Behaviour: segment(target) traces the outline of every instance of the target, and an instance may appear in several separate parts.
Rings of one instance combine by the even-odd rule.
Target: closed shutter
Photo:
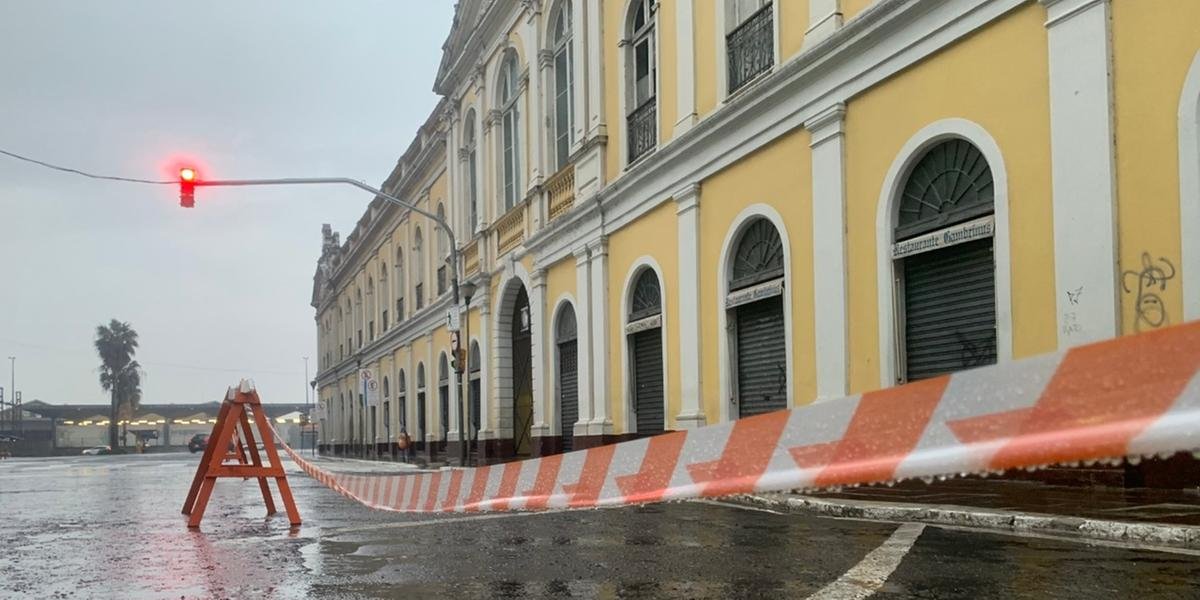
[[[449,420],[449,387],[445,384],[439,385],[439,416],[441,423],[441,440],[444,441],[448,440]]]
[[[577,359],[577,347],[575,339],[559,345],[559,375],[560,397],[560,421],[563,451],[569,451],[573,449],[573,427],[578,418],[578,382]]]
[[[746,417],[770,412],[787,408],[786,348],[782,296],[777,296],[736,307],[737,340],[737,368],[739,417]]]
[[[992,239],[988,238],[904,258],[904,298],[905,372],[908,380],[918,380],[996,362],[996,322],[994,265]]]
[[[662,355],[661,328],[656,327],[632,335],[633,359],[633,376],[637,432],[644,435],[661,433],[664,428]]]
[[[417,425],[417,442],[425,442],[426,418],[426,400],[424,391],[420,391],[417,395],[418,422]]]
[[[470,384],[471,402],[471,421],[472,423],[471,440],[477,439],[477,434],[480,428],[480,422],[481,418],[480,409],[480,380],[476,378],[471,380]]]

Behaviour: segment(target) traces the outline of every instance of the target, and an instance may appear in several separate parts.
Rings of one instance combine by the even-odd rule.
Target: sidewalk
[[[925,523],[1082,537],[1092,539],[1200,550],[1200,492],[1096,487],[1071,487],[1019,480],[961,478],[927,484],[920,481],[901,482],[893,487],[871,486],[805,494],[766,494],[747,497],[753,502],[797,512],[830,516]]]
[[[313,464],[327,470],[336,472],[362,474],[401,474],[428,472],[438,469],[428,469],[413,463],[398,462],[341,457],[319,456],[313,456],[305,454],[304,458]]]

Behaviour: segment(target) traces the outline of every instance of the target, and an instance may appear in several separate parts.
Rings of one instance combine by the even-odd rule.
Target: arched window
[[[373,277],[368,277],[367,290],[367,305],[366,309],[368,328],[368,333],[367,338],[369,342],[374,341],[375,337],[375,326],[376,300],[374,295],[375,287]]]
[[[559,314],[555,331],[558,365],[558,385],[559,417],[562,440],[562,448],[564,452],[573,450],[573,440],[574,426],[578,419],[578,371],[577,348],[577,325],[574,308],[569,304],[564,304]]]
[[[625,33],[628,44],[626,51],[626,89],[627,135],[628,139],[627,160],[633,162],[655,148],[657,143],[657,112],[656,108],[657,64],[655,31],[657,0],[634,0]]]
[[[397,253],[395,263],[396,274],[395,281],[396,298],[395,302],[396,310],[396,319],[397,323],[401,322],[405,317],[405,293],[406,287],[403,249],[397,249]]]
[[[518,100],[520,91],[517,57],[515,50],[510,49],[505,52],[500,69],[498,88],[498,106],[500,111],[501,175],[501,188],[503,205],[506,212],[516,206],[520,199],[519,120]]]
[[[413,270],[415,310],[421,310],[424,306],[424,287],[423,289],[425,264],[423,258],[423,239],[421,230],[418,226],[415,231],[414,236],[413,259]]]
[[[436,237],[437,282],[437,295],[440,296],[447,292],[449,285],[448,269],[449,247],[449,241],[445,231],[440,227],[435,227]],[[436,210],[437,217],[444,222],[446,221],[446,214],[444,204],[439,203]]]
[[[788,408],[786,332],[787,325],[783,302],[785,265],[782,241],[776,227],[766,218],[758,217],[747,222],[736,237],[729,274],[726,307],[731,328],[730,335],[732,372],[736,417],[741,418]]]
[[[909,170],[899,196],[892,256],[897,259],[899,317],[901,382],[921,379],[997,362],[997,322],[995,271],[993,246],[995,189],[991,168],[980,150],[967,140],[955,138],[933,144]]]
[[[573,115],[573,98],[574,92],[572,11],[571,0],[560,0],[553,18],[550,40],[553,57],[553,111],[555,160],[556,170],[565,167],[569,158],[572,139]]]
[[[463,147],[465,155],[464,164],[464,178],[466,185],[468,209],[467,213],[469,218],[468,225],[472,233],[479,227],[478,192],[476,176],[477,170],[477,143],[475,131],[476,112],[472,109],[467,111],[463,125]]]
[[[361,288],[356,288],[355,293],[354,313],[355,325],[357,333],[357,344],[356,348],[361,348],[364,343],[364,334],[363,329],[364,323],[363,315],[364,317],[363,294]]]
[[[448,440],[448,436],[450,420],[449,411],[449,372],[446,352],[442,352],[439,357],[438,374],[438,392],[440,429],[441,435],[440,439],[444,442]]]
[[[381,267],[379,272],[380,286],[380,298],[376,301],[381,310],[381,332],[386,332],[389,328],[390,324],[389,317],[389,305],[387,296],[389,295],[390,290],[388,282],[388,267],[386,262],[381,262]]]
[[[634,414],[637,434],[652,435],[663,432],[665,426],[664,389],[664,363],[662,337],[662,293],[659,279],[655,271],[644,266],[636,277],[628,303],[626,334],[629,361],[630,389],[632,396],[631,408]]]

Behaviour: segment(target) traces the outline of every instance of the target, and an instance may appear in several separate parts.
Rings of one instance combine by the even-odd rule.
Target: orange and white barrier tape
[[[859,484],[1168,453],[1200,448],[1200,321],[1152,332],[797,408],[700,428],[562,454],[484,467],[388,476],[338,474],[319,468],[285,445],[285,450],[307,473],[329,487],[372,508],[397,511],[446,512],[584,508],[758,492]]]

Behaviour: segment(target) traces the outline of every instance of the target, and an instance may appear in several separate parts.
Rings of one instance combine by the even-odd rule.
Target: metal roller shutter
[[[904,259],[904,298],[905,372],[908,380],[918,380],[996,362],[996,321],[994,263],[992,242],[989,238],[912,256]]]
[[[480,410],[480,394],[481,390],[480,385],[480,379],[476,378],[470,381],[471,423],[472,423],[471,438],[473,440],[477,439],[477,435],[480,428],[481,415]]]
[[[782,296],[777,296],[736,307],[737,345],[738,417],[747,417],[787,408],[786,345]]]
[[[448,438],[449,422],[449,390],[448,385],[443,384],[439,386],[439,417],[441,424],[441,441],[445,442]]]
[[[663,388],[661,329],[656,327],[632,335],[631,344],[633,349],[634,406],[636,413],[637,433],[644,435],[660,434],[664,429]]]
[[[417,393],[417,409],[418,413],[417,418],[417,425],[416,430],[417,436],[416,441],[421,442],[425,442],[426,420],[426,399],[424,390]]]
[[[559,345],[559,375],[560,397],[560,421],[563,452],[573,450],[573,427],[578,418],[578,390],[577,349],[576,340]]]

